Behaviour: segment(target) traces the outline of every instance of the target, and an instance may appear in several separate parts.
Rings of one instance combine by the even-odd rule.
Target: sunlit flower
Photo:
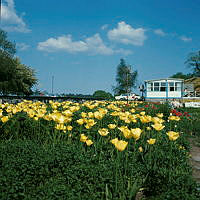
[[[113,129],[117,128],[116,127],[116,125],[114,124],[110,124],[109,123],[108,128]]]
[[[157,115],[160,119],[161,118],[164,116],[163,113],[157,113]]]
[[[80,139],[81,142],[87,142],[85,141],[89,138],[83,134],[81,134]]]
[[[141,146],[137,149],[141,152],[143,152],[143,148]]]
[[[69,125],[65,128],[69,131],[70,131],[74,128],[73,127]]]
[[[116,139],[112,139],[110,142],[113,144],[117,143],[118,142],[118,138],[114,138]]]
[[[66,126],[63,124],[56,124],[55,128],[58,130],[62,130],[65,131],[66,130]]]
[[[99,120],[101,120],[103,118],[103,114],[100,112],[96,111],[95,113],[94,111],[94,117]]]
[[[2,122],[4,123],[8,121],[9,119],[9,117],[7,116],[3,116],[1,119]]]
[[[91,146],[93,144],[92,140],[87,140],[85,141],[87,145],[87,146]]]
[[[167,118],[170,120],[179,121],[180,119],[180,117],[178,116],[174,116],[172,115]]]
[[[151,139],[147,140],[147,143],[150,144],[154,144],[156,141],[156,139],[149,138]]]
[[[170,131],[168,132],[167,133],[167,134],[169,138],[169,140],[175,141],[173,140],[175,140],[179,137],[179,133],[178,132]]]
[[[145,116],[140,116],[140,121],[143,123],[147,123],[151,122],[152,118],[151,116],[147,115]]]
[[[85,122],[84,121],[82,118],[76,121],[79,125],[81,125]]]
[[[118,140],[117,138],[114,139],[113,140],[112,138],[111,143],[115,145],[115,146],[120,152],[123,151],[124,151],[128,144],[128,142],[122,140]]]
[[[155,130],[160,131],[161,131],[165,126],[160,123],[156,123],[153,125],[151,125]]]
[[[151,130],[151,127],[146,127],[147,130]]]
[[[157,124],[157,123],[161,124],[165,121],[161,118],[157,117],[153,117],[152,120],[153,123]]]
[[[99,128],[98,133],[102,136],[107,136],[109,132],[108,129],[104,128],[100,129]]]
[[[140,128],[134,128],[136,129],[131,129],[131,133],[134,138],[136,141],[140,138],[142,131]]]

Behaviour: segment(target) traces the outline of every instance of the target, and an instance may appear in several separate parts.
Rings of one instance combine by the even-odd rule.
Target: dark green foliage
[[[14,55],[16,52],[15,44],[9,41],[6,34],[3,30],[0,29],[0,93],[5,94],[23,94],[28,95],[32,93],[31,89],[37,82],[37,80],[35,76],[35,71],[29,67],[22,64],[21,63],[19,59],[14,57]]]
[[[98,90],[94,92],[93,97],[99,97],[103,98],[107,100],[113,100],[114,98],[111,93],[103,91],[104,90]]]
[[[177,72],[177,73],[169,77],[172,78],[177,78],[184,79],[188,79],[193,77],[193,74],[189,73],[190,74],[184,74],[181,72]]]
[[[196,52],[194,52],[189,54],[188,58],[185,63],[185,65],[186,63],[188,67],[192,68],[193,72],[193,76],[198,77],[200,77],[200,50]]]
[[[118,167],[116,172],[116,163],[105,151],[94,154],[94,150],[90,148],[86,149],[73,144],[69,145],[63,144],[41,146],[36,143],[27,140],[26,142],[22,141],[17,141],[2,143],[0,146],[0,163],[1,167],[0,174],[0,200],[15,199],[76,199],[85,200],[104,199],[109,196],[113,199],[120,199],[121,195],[129,196],[131,188],[128,184],[128,181],[131,185],[134,183],[136,171],[135,167],[132,162],[129,163],[126,173],[124,170],[123,163],[119,163]],[[117,192],[115,189],[117,183]],[[115,177],[113,173],[117,173]]]
[[[138,72],[136,71],[131,72],[131,66],[126,64],[125,60],[124,59],[120,59],[120,63],[117,68],[117,72],[116,79],[117,84],[114,88],[113,86],[113,90],[116,96],[117,95],[130,93],[133,87],[136,87],[136,81],[138,74]]]

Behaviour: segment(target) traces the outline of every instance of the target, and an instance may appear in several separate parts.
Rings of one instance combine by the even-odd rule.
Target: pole
[[[52,94],[54,93],[54,89],[53,91],[54,87],[54,76],[52,76]]]

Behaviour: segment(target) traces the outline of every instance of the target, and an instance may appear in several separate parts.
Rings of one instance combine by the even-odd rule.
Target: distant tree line
[[[28,66],[25,65],[21,63],[19,58],[15,57],[16,50],[15,43],[11,42],[7,39],[7,35],[6,32],[1,29],[0,30],[0,93],[5,95],[7,94],[28,95],[32,94],[32,90],[31,88],[37,83],[37,79],[34,70]]]
[[[196,52],[194,52],[189,54],[187,59],[185,63],[187,67],[191,69],[192,71],[193,72],[186,74],[181,73],[183,72],[178,72],[175,74],[171,76],[171,78],[175,78],[188,79],[194,77],[200,77],[200,50]]]

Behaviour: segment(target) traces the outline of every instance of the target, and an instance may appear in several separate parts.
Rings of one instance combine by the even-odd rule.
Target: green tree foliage
[[[193,74],[189,73],[190,74],[184,74],[181,72],[177,72],[177,73],[169,77],[172,78],[177,78],[184,79],[185,80],[193,77]]]
[[[192,68],[193,72],[193,75],[197,77],[200,77],[200,51],[198,51],[196,52],[190,53],[187,60],[186,59],[185,65],[186,63],[188,67]]]
[[[131,92],[133,87],[136,87],[136,82],[138,74],[139,73],[135,70],[136,71],[131,71],[131,66],[126,64],[125,60],[124,59],[120,59],[120,63],[117,68],[117,72],[116,79],[117,85],[113,87],[113,92],[114,90],[115,95],[126,94]]]
[[[25,65],[21,64],[20,59],[13,56],[16,52],[15,44],[7,40],[7,35],[4,31],[0,29],[0,93],[5,94],[23,94],[27,95],[32,93],[31,87],[32,88],[37,82],[37,78],[36,78],[34,70],[29,67]]]
[[[4,54],[7,54],[7,56],[13,57],[16,52],[16,49],[15,44],[7,40],[7,36],[6,32],[0,29],[0,52]]]
[[[101,97],[107,99],[113,99],[114,98],[111,93],[103,91],[104,90],[98,90],[94,92],[93,97]]]

